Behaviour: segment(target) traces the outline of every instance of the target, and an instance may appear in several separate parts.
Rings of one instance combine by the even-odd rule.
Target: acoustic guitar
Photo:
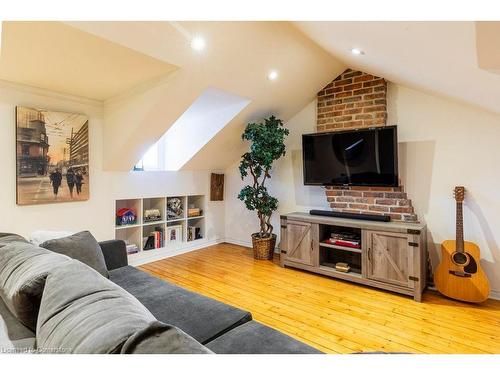
[[[471,242],[464,241],[463,232],[463,203],[465,195],[465,189],[462,185],[454,188],[454,195],[456,202],[456,240],[446,240],[441,245],[441,262],[437,268],[434,275],[434,282],[438,290],[447,297],[467,302],[483,302],[488,298],[490,290],[488,280],[480,265],[480,250],[478,246]]]

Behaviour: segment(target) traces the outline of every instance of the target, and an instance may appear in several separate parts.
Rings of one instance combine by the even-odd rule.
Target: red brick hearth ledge
[[[350,187],[334,186],[332,187],[325,187],[327,199],[333,211],[356,213],[362,213],[384,215],[389,215],[391,219],[397,221],[418,222],[418,218],[414,211],[411,200],[407,198],[407,194],[404,191],[403,187]]]

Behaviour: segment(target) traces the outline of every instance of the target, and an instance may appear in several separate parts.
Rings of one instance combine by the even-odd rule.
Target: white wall
[[[268,186],[270,193],[279,199],[279,208],[272,218],[275,233],[279,235],[279,215],[296,211],[308,211],[313,208],[324,209],[328,208],[323,187],[303,186],[301,137],[303,133],[315,133],[316,123],[316,100],[314,100],[288,122],[285,126],[291,130],[286,142],[287,148],[286,155],[276,162],[271,172],[271,179]],[[259,230],[259,224],[256,214],[247,210],[242,202],[236,198],[243,185],[238,170],[239,161],[237,161],[226,170],[225,208],[226,224],[226,240],[244,245],[251,246],[250,234]],[[250,179],[248,177],[244,182],[249,183]]]
[[[464,185],[467,189],[464,213],[466,239],[477,243],[481,248],[483,265],[496,296],[500,295],[500,202],[498,190],[500,186],[500,148],[497,143],[500,138],[500,116],[468,105],[426,94],[389,83],[388,94],[388,124],[398,124],[400,172],[403,184],[412,200],[418,215],[428,225],[431,259],[434,267],[438,259],[438,249],[433,244],[455,236],[455,214],[452,190],[455,185]],[[279,234],[278,216],[293,211],[307,211],[312,208],[329,209],[322,188],[306,187],[302,183],[301,134],[314,132],[316,121],[316,102],[312,102],[291,120],[287,124],[290,134],[287,144],[287,155],[276,163],[269,186],[270,190],[280,201],[278,212],[274,216],[275,232]],[[226,238],[234,242],[248,244],[250,240],[250,234],[258,229],[258,223],[254,213],[247,212],[242,203],[235,198],[242,185],[236,163],[226,170]]]
[[[500,174],[497,169],[500,164],[500,148],[498,144],[500,137],[500,116],[465,104],[426,94],[400,86],[390,85],[388,93],[388,123],[398,124],[398,137],[400,142],[400,169],[403,182],[418,214],[427,224],[431,242],[438,244],[444,240],[455,238],[455,203],[452,193],[454,186],[461,185],[466,186],[466,198],[464,204],[464,219],[465,239],[476,243],[480,246],[482,258],[481,263],[488,276],[492,289],[497,297],[500,297],[500,204],[498,189],[500,185]],[[439,248],[429,248],[433,265],[437,265]]]
[[[0,176],[0,232],[12,232],[27,236],[33,231],[39,229],[62,230],[90,230],[99,241],[114,238],[114,223],[115,199],[188,194],[206,194],[208,204],[206,213],[206,240],[216,240],[222,238],[224,233],[224,206],[222,202],[209,202],[209,172],[107,172],[102,170],[102,160],[103,146],[102,142],[103,122],[102,104],[97,102],[60,95],[52,92],[0,82],[0,159],[2,163],[2,172]],[[90,198],[87,202],[65,203],[31,206],[17,206],[15,202],[16,196],[15,135],[15,106],[29,106],[64,111],[86,113],[89,117],[90,149]]]

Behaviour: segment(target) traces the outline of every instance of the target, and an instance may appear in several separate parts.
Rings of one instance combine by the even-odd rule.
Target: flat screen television
[[[398,186],[397,130],[396,126],[383,127],[348,131],[308,134],[302,135],[303,147],[303,157],[304,185],[313,185],[332,186],[336,185],[355,186]]]

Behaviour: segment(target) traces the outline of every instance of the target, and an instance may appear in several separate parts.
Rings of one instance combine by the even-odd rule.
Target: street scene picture
[[[82,114],[61,112],[23,107],[16,107],[16,156],[17,178],[17,205],[27,205],[79,201],[89,200],[89,146],[88,117]]]

